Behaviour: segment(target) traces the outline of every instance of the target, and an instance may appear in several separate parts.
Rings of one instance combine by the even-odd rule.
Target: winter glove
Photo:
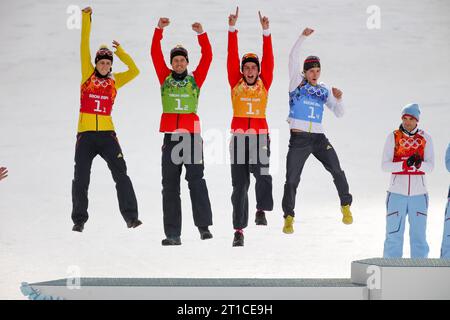
[[[403,162],[402,169],[404,171],[411,171],[412,169],[412,165],[414,164],[408,165],[409,161],[409,157],[408,160],[404,160]]]
[[[423,161],[419,155],[417,155],[414,165],[417,168],[415,169],[419,169],[421,167],[422,161]]]
[[[416,154],[413,154],[415,155],[411,155],[406,161],[406,165],[409,167],[411,167],[415,164],[416,160]]]
[[[415,153],[415,154],[411,156],[405,161],[404,166],[404,170],[405,168],[405,166],[410,167],[415,166],[417,170],[418,169],[421,167],[422,160],[419,154]]]

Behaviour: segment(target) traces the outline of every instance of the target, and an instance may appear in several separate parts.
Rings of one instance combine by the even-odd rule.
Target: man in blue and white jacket
[[[322,83],[318,83],[321,71],[320,59],[315,56],[308,56],[303,64],[303,73],[300,72],[301,68],[300,51],[303,42],[314,30],[306,28],[295,43],[291,51],[289,59],[289,74],[290,78],[289,93],[290,110],[288,120],[290,127],[290,140],[286,166],[287,170],[282,207],[284,214],[284,233],[293,233],[294,210],[297,190],[304,165],[308,157],[312,154],[322,163],[326,170],[330,172],[338,192],[343,216],[342,221],[346,224],[351,224],[353,220],[350,208],[352,201],[352,196],[349,192],[349,188],[344,171],[341,169],[338,157],[333,147],[325,136],[322,125],[324,106],[331,110],[337,117],[343,116],[344,110],[342,99],[342,91],[336,88],[331,88]]]
[[[411,253],[411,258],[427,258],[429,249],[426,237],[426,229],[428,205],[428,194],[426,184],[425,175],[431,172],[434,167],[434,150],[431,136],[417,127],[420,116],[420,107],[416,104],[408,104],[402,110],[401,115],[402,123],[398,129],[390,133],[386,140],[383,153],[381,166],[383,171],[392,173],[386,201],[386,234],[383,258],[399,258],[403,256],[403,238],[407,218],[409,223],[409,229]]]
[[[450,188],[449,186],[448,200],[446,208],[444,224],[444,231],[442,244],[441,251],[441,258],[443,258],[450,259]],[[445,160],[447,170],[450,172],[450,142],[447,148]]]

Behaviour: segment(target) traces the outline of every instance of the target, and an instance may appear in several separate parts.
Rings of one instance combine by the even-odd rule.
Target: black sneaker
[[[261,210],[256,211],[255,220],[256,225],[267,225],[267,221],[265,216],[265,212]]]
[[[169,237],[167,238],[162,240],[162,245],[164,246],[181,245],[181,241],[180,237],[173,238],[169,238]]]
[[[142,223],[141,221],[137,219],[134,219],[127,222],[127,227],[130,228],[135,228],[141,225]]]
[[[234,234],[233,247],[242,246],[244,246],[244,237],[243,233],[236,231]]]
[[[84,228],[84,223],[77,223],[79,224],[75,224],[72,229],[72,231],[78,232],[82,232]]]
[[[200,236],[201,240],[204,240],[213,238],[213,236],[211,232],[210,232],[208,227],[199,227]]]

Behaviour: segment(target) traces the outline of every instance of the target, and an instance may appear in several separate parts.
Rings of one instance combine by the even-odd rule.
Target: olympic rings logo
[[[111,85],[111,79],[101,79],[95,78],[93,82],[94,86],[97,87],[101,87],[105,88]]]
[[[408,138],[401,138],[399,142],[400,146],[406,149],[418,149],[423,143],[424,142],[420,139],[414,139],[410,137]]]
[[[326,95],[327,94],[327,90],[321,87],[315,87],[308,84],[304,86],[304,88],[309,95],[316,95],[317,97],[321,97]]]
[[[171,86],[181,87],[185,87],[188,83],[189,81],[186,79],[181,80],[183,81],[178,81],[174,79],[170,79],[169,82]]]

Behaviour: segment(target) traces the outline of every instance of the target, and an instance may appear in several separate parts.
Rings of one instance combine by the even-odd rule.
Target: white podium
[[[224,278],[95,278],[64,279],[27,284],[23,283],[21,289],[23,294],[34,300],[70,299],[91,300],[141,299],[162,300],[271,300],[336,299],[345,300],[390,299],[450,299],[450,259],[391,259],[374,258],[351,262],[351,279],[292,279],[280,278],[276,279]]]

